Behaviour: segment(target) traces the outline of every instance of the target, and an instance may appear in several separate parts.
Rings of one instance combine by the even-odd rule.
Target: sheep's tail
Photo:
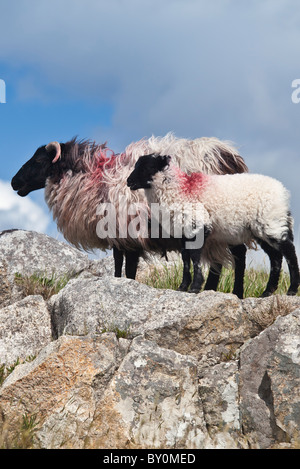
[[[294,226],[294,220],[290,211],[288,211],[287,217],[288,235],[288,236],[291,241],[294,241],[294,236],[293,232]]]
[[[218,145],[212,150],[217,153],[216,164],[213,169],[215,174],[231,174],[248,172],[248,168],[243,158],[238,153],[233,150],[228,146],[224,147]]]
[[[203,137],[194,141],[197,148],[197,153],[199,156],[198,163],[200,171],[210,174],[231,174],[248,172],[248,168],[244,160],[232,143],[228,141],[222,141],[216,138],[210,137]]]

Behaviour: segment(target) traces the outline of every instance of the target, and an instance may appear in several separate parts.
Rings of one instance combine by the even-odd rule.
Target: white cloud
[[[9,182],[0,180],[0,230],[3,230],[16,228],[36,231],[41,232],[46,232],[50,220],[49,216],[45,213],[41,207],[34,202],[29,197],[23,198],[19,197],[12,189]]]
[[[58,1],[15,0],[7,3],[2,12],[1,42],[0,58],[26,69],[32,67],[40,76],[40,82],[25,71],[17,89],[21,99],[43,94],[43,86],[59,87],[79,99],[106,100],[114,105],[113,133],[124,142],[153,132],[159,134],[172,130],[183,135],[196,137],[209,133],[231,138],[270,133],[275,128],[281,138],[291,124],[292,114],[286,115],[290,108],[291,81],[297,77],[300,33],[296,19],[299,15],[290,0],[255,1],[247,3],[230,0],[216,0],[212,3],[205,0],[166,0],[162,2],[155,0],[112,0],[108,2],[99,0],[72,0]]]

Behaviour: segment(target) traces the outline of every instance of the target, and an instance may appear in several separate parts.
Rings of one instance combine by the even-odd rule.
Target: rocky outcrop
[[[19,230],[7,230],[0,233],[0,307],[8,305],[22,298],[22,292],[19,286],[15,281],[15,274],[20,274],[24,276],[29,276],[34,274],[38,274],[50,277],[54,274],[57,276],[66,275],[70,277],[78,275],[82,271],[91,271],[99,275],[113,275],[113,262],[91,261],[86,255],[64,243],[55,240],[49,236],[31,231]]]
[[[52,340],[51,320],[48,308],[46,303],[41,296],[32,295],[25,298],[4,308],[0,309],[0,364],[12,365],[20,358],[34,356],[45,346]]]
[[[299,445],[300,431],[299,394],[300,383],[300,298],[281,296],[259,299],[250,298],[242,300],[231,294],[204,292],[197,295],[167,290],[157,290],[133,280],[113,278],[113,260],[90,261],[85,255],[48,237],[30,232],[11,232],[0,236],[0,258],[3,266],[1,281],[2,307],[0,311],[0,363],[4,380],[0,389],[0,447],[18,447],[25,420],[32,423],[30,446],[40,448],[253,448],[295,447]],[[60,273],[72,272],[71,279],[59,292],[47,300],[36,294],[22,298],[22,291],[8,295],[6,291],[15,292],[14,272],[35,273],[34,256],[41,272],[56,267]],[[15,255],[13,248],[16,238],[20,243]],[[68,255],[58,254],[62,244]],[[17,360],[21,363],[11,371]]]
[[[278,442],[287,443],[294,438],[299,443],[300,412],[300,314],[299,309],[285,317],[278,318],[273,325],[268,328],[242,348],[240,355],[239,370],[240,409],[244,432],[260,447],[269,447],[274,441]]]

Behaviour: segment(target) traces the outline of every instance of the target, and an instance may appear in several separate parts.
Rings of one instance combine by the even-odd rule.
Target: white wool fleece
[[[195,203],[202,203],[205,210],[202,211],[203,223],[211,228],[210,243],[216,242],[230,245],[249,244],[254,237],[265,240],[273,239],[279,241],[286,237],[291,221],[289,213],[289,193],[282,183],[270,177],[256,174],[211,175],[197,174],[187,175],[172,164],[163,171],[154,175],[151,189],[145,190],[149,203],[159,203],[166,207],[177,208],[179,212],[183,204],[191,209]],[[176,216],[173,223],[176,224]]]

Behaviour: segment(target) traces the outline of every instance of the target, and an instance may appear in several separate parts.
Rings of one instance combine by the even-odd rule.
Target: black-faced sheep
[[[59,229],[70,243],[85,250],[100,249],[104,250],[113,248],[115,260],[115,276],[121,276],[124,252],[126,259],[125,271],[128,278],[135,278],[139,257],[150,251],[163,253],[169,250],[180,250],[181,246],[177,239],[153,239],[149,236],[145,238],[120,237],[117,232],[116,236],[110,237],[106,232],[100,233],[97,229],[99,218],[97,209],[100,205],[111,204],[115,207],[118,226],[119,216],[124,214],[123,202],[138,203],[147,208],[147,203],[143,190],[133,194],[127,186],[126,181],[140,154],[150,154],[154,152],[172,153],[174,160],[178,166],[188,173],[200,171],[210,174],[219,173],[238,173],[247,171],[247,167],[242,158],[231,144],[212,138],[202,138],[194,140],[179,139],[168,133],[165,137],[153,137],[130,144],[119,156],[103,145],[97,145],[93,142],[72,140],[65,143],[52,142],[47,145],[39,147],[31,159],[25,163],[12,180],[12,186],[20,196],[24,196],[37,189],[45,188],[45,198]],[[207,288],[216,289],[219,275],[212,271],[207,282]],[[236,248],[237,262],[243,264],[245,255],[244,246]]]
[[[133,190],[144,188],[149,205],[159,203],[163,210],[168,210],[173,220],[173,230],[182,233],[183,247],[183,255],[185,266],[181,289],[187,289],[191,280],[189,275],[190,259],[192,259],[194,267],[194,277],[190,292],[199,292],[203,281],[200,263],[202,256],[208,251],[214,254],[212,247],[216,245],[222,250],[226,251],[228,245],[248,245],[254,238],[269,255],[271,266],[269,281],[262,296],[268,296],[277,289],[283,255],[288,263],[290,278],[290,286],[287,294],[296,295],[299,284],[299,268],[294,245],[292,228],[293,222],[289,208],[289,192],[279,181],[266,176],[253,174],[213,175],[198,173],[188,175],[172,162],[172,157],[157,155],[145,155],[140,158],[127,182],[129,187]],[[195,240],[201,232],[203,236],[202,242],[197,244]],[[187,249],[187,239],[194,239],[194,245],[190,241]],[[181,223],[184,215],[186,223]],[[221,259],[226,257],[221,254]]]

